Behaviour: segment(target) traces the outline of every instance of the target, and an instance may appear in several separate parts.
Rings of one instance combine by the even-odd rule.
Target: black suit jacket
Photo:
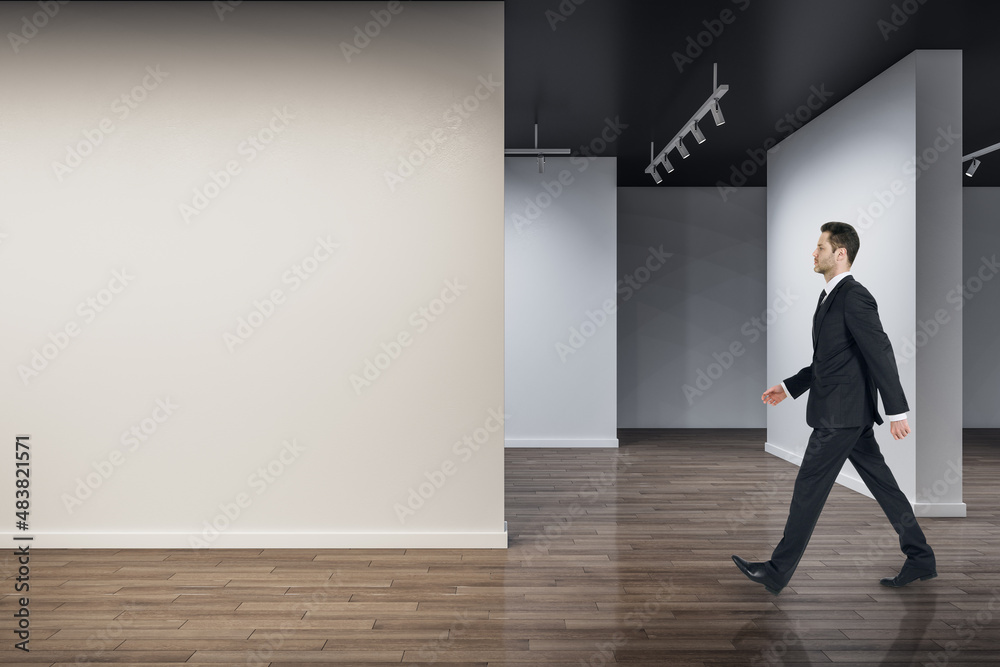
[[[909,409],[901,384],[891,344],[881,325],[875,300],[867,289],[849,275],[839,281],[820,307],[814,318],[813,329],[813,362],[783,383],[793,399],[810,389],[807,407],[807,424],[814,428],[840,428],[864,426],[884,422],[877,409],[876,389],[880,393],[887,415],[906,413]]]

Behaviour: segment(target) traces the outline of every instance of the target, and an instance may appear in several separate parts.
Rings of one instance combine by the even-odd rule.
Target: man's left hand
[[[890,429],[894,439],[899,440],[905,438],[911,431],[911,430],[906,419],[891,422]]]

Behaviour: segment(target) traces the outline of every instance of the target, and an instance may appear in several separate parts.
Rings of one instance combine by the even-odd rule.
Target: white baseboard
[[[790,462],[801,467],[802,460],[802,456],[792,452],[770,442],[765,442],[765,450],[766,452]],[[838,476],[836,482],[852,490],[872,498],[873,496],[861,480],[841,472]]]
[[[915,517],[966,517],[966,503],[915,503],[911,500]],[[841,472],[835,482],[873,499],[873,496],[862,480]],[[803,457],[769,442],[765,442],[765,451],[773,455],[800,466]]]
[[[116,533],[57,533],[33,532],[31,541],[13,540],[23,534],[1,533],[3,541],[11,548],[28,545],[33,549],[54,548],[88,548],[129,549],[148,548],[171,549],[214,548],[249,549],[276,548],[340,549],[359,548],[435,548],[450,549],[507,548],[507,527],[505,521],[503,530],[495,532],[447,532],[377,533],[296,533],[234,532],[224,531],[213,536],[202,533],[146,533],[138,532]]]
[[[966,517],[967,508],[966,503],[922,503],[918,502],[914,504],[914,514],[918,517]]]
[[[512,448],[619,448],[619,442],[617,438],[607,439],[577,439],[568,438],[564,439],[505,439],[505,447]]]

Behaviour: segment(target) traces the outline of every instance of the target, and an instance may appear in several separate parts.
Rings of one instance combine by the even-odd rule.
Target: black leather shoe
[[[759,562],[750,562],[738,556],[734,555],[731,557],[736,565],[747,578],[756,583],[763,585],[767,591],[774,595],[778,595],[784,586],[773,581],[773,579],[767,574],[763,563]]]
[[[928,580],[937,577],[937,572],[933,570],[920,570],[904,566],[896,576],[891,578],[887,577],[880,580],[881,584],[888,587],[902,587],[917,580]]]

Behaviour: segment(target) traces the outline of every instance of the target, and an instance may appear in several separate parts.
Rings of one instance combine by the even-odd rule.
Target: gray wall
[[[507,446],[616,447],[616,353],[617,343],[615,290],[616,278],[616,158],[548,158],[544,174],[539,174],[534,157],[514,157],[505,159],[505,397]]]
[[[963,425],[967,428],[1000,428],[1000,316],[1000,267],[997,263],[1000,255],[1000,188],[965,187],[963,191],[964,196],[963,265],[963,287],[968,296],[963,305],[963,342],[964,358],[963,390],[964,402]]]
[[[765,346],[767,321],[777,316],[773,308],[784,309],[785,299],[802,296],[793,289],[768,294],[765,282],[767,258],[765,188],[743,188],[723,199],[716,188],[620,188],[618,194],[618,427],[628,428],[764,427],[766,414],[760,396],[765,389]],[[671,255],[661,261],[659,254]]]
[[[765,308],[766,294],[760,275],[765,270],[766,256],[755,235],[766,232],[764,189],[742,188],[724,207],[714,190],[699,188],[620,188],[618,194],[618,339],[618,419],[620,428],[678,428],[711,427],[721,425],[699,406],[708,404],[719,417],[733,413],[738,427],[765,427],[764,407],[746,404],[748,387],[769,386],[776,380],[767,376],[765,360],[766,332],[756,339],[737,333],[749,322],[746,332],[762,329],[751,322]],[[963,300],[963,427],[968,428],[1000,428],[1000,289],[1000,264],[1000,188],[964,187],[963,192],[963,284],[968,298]],[[741,223],[725,232],[728,242],[759,253],[759,262],[747,264],[744,279],[729,282],[744,285],[723,309],[732,312],[713,325],[714,310],[693,310],[681,306],[695,297],[690,276],[705,259],[699,255],[718,252],[718,244],[698,244],[696,240],[710,234],[704,223],[729,220]],[[683,384],[692,384],[725,347],[725,340],[706,347],[701,341],[707,331],[718,337],[742,341],[749,354],[740,357],[721,379],[690,404],[681,390]],[[650,246],[662,245],[672,255],[662,269],[651,271],[645,284],[631,276],[641,289],[630,289],[623,279],[645,265]],[[811,290],[822,289],[822,282],[812,280]],[[914,354],[908,344],[901,352]],[[860,275],[863,261],[855,265]]]

